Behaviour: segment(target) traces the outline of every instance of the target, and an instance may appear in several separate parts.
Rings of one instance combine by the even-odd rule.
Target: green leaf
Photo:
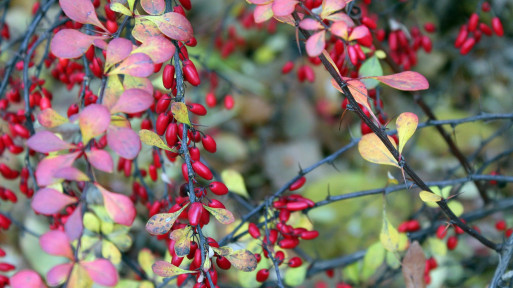
[[[176,152],[176,150],[169,148],[163,141],[158,134],[150,130],[143,129],[139,131],[139,136],[142,142],[146,144],[146,145],[155,146],[162,149],[169,151]]]
[[[383,71],[380,63],[377,57],[376,56],[372,56],[365,61],[363,63],[358,71],[360,76],[360,77],[371,76],[381,76],[383,75]],[[362,81],[365,85],[367,89],[374,89],[379,83],[380,82],[374,79],[363,79]]]
[[[430,250],[433,254],[441,256],[445,256],[447,253],[447,247],[446,243],[442,240],[435,237],[429,237],[427,240]]]
[[[398,254],[397,256],[395,253],[388,251],[386,253],[386,262],[388,266],[394,269],[398,269],[400,267],[401,263],[398,258]]]
[[[453,200],[448,203],[448,206],[453,213],[458,217],[462,215],[464,211],[464,206],[458,201]]]
[[[284,280],[286,285],[292,287],[296,287],[301,285],[304,281],[305,280],[308,269],[308,265],[302,265],[300,266],[295,268],[291,268],[287,269],[284,276]]]
[[[419,196],[423,202],[437,202],[442,200],[442,197],[436,194],[432,193],[428,191],[421,191],[419,194]]]
[[[385,250],[381,242],[376,242],[368,248],[363,261],[363,266],[361,272],[361,277],[364,282],[368,280],[375,272],[381,265],[385,259]]]
[[[110,260],[114,265],[118,265],[121,261],[121,253],[117,247],[111,242],[107,240],[103,240],[102,243],[102,254],[103,258]]]
[[[231,192],[238,194],[245,197],[249,198],[248,192],[247,192],[244,179],[240,173],[236,171],[231,169],[227,169],[227,170],[222,171],[221,175],[222,181],[227,187]]]
[[[403,233],[399,233],[397,229],[393,226],[387,218],[385,213],[383,213],[383,220],[382,229],[380,235],[380,240],[386,250],[393,252],[400,251],[405,249],[407,244],[407,236]]]

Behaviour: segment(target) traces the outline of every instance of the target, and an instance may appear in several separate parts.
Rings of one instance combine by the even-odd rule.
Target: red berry
[[[294,257],[290,259],[288,264],[290,268],[291,267],[298,267],[302,265],[302,259],[299,257]]]
[[[13,265],[8,263],[0,263],[0,271],[5,272],[11,271],[17,268]]]
[[[490,36],[494,33],[493,32],[491,28],[486,24],[484,23],[480,23],[479,26],[480,31],[484,33],[485,35]]]
[[[188,213],[188,218],[190,225],[194,226],[198,225],[201,218],[202,213],[203,209],[203,205],[199,202],[193,202],[189,208]]]
[[[218,267],[224,270],[227,270],[231,268],[231,262],[229,260],[222,256],[218,256],[216,260],[216,265],[217,263]],[[185,274],[183,275],[188,275],[186,274]]]
[[[215,94],[212,92],[210,92],[206,94],[205,101],[208,107],[215,107],[217,103],[217,100]]]
[[[192,163],[192,167],[195,172],[201,177],[207,180],[211,180],[213,177],[213,175],[209,168],[206,165],[199,161],[196,161]]]
[[[217,148],[215,140],[209,135],[205,135],[202,139],[201,138],[202,144],[205,149],[206,150],[211,153],[215,153]]]
[[[190,0],[179,0],[179,1],[183,7],[184,8],[187,10],[191,10],[192,7],[191,2]]]
[[[500,37],[501,37],[505,34],[504,33],[503,27],[501,21],[498,17],[494,17],[492,20],[492,28],[495,33]]]
[[[304,202],[299,202],[299,201],[297,202],[290,202],[285,205],[286,209],[290,211],[300,211],[308,208],[309,207],[308,203]]]
[[[317,238],[319,234],[319,232],[315,230],[311,230],[313,231],[305,231],[300,233],[300,238],[307,240],[311,240]]]
[[[442,225],[440,225],[437,229],[436,234],[437,238],[441,239],[445,238],[445,237],[447,233],[447,231],[446,226]]]
[[[361,19],[361,23],[366,26],[370,29],[376,29],[377,27],[377,26],[376,22],[372,19],[366,16],[363,16]]]
[[[260,238],[261,234],[260,230],[256,224],[252,223],[250,223],[248,227],[248,233],[255,239],[256,239]]]
[[[426,22],[424,25],[424,28],[427,32],[432,33],[436,31],[436,25],[435,27],[434,23],[430,22]]]
[[[216,182],[212,182],[209,184],[209,188],[214,194],[219,195],[223,195],[227,193],[228,193],[228,189],[225,184],[224,184],[221,182],[214,181]]]
[[[269,275],[269,270],[267,269],[262,269],[258,271],[256,275],[256,280],[259,282],[264,282],[268,279]]]
[[[287,74],[291,71],[292,71],[294,67],[294,63],[293,61],[290,61],[286,62],[282,68],[282,74]]]
[[[175,85],[175,66],[170,64],[167,64],[164,68],[162,75],[163,86],[167,89],[170,89],[174,87]]]
[[[290,238],[288,239],[284,239],[280,240],[278,244],[280,248],[285,249],[292,249],[296,247],[299,244],[299,240],[298,239],[294,239]]]
[[[185,60],[184,62],[183,60],[183,68],[182,66],[183,73],[185,80],[189,82],[190,84],[194,86],[198,86],[201,82],[199,75],[195,66],[193,62],[189,60]]]
[[[224,101],[224,105],[225,109],[230,110],[233,108],[235,103],[234,100],[233,96],[228,94],[228,95],[225,96]]]
[[[190,112],[199,116],[203,116],[207,114],[207,110],[206,109],[202,104],[196,103],[191,103],[193,104],[189,104],[188,107]]]
[[[456,48],[460,48],[463,44],[467,38],[468,34],[468,31],[466,25],[463,25],[461,28],[459,33],[455,41],[455,44],[454,44]]]
[[[432,257],[428,259],[427,259],[426,263],[426,267],[429,267],[429,271],[430,270],[437,268],[438,265],[436,259]]]
[[[457,246],[458,242],[458,238],[455,236],[450,236],[447,241],[447,248],[450,250],[454,250]]]
[[[468,30],[471,32],[475,31],[478,25],[479,19],[479,15],[476,13],[474,13],[470,16],[468,26]]]
[[[304,184],[306,182],[306,178],[303,176],[290,185],[289,188],[290,191],[294,191],[301,188]]]
[[[507,227],[505,220],[500,220],[495,223],[495,228],[500,231],[505,231]]]
[[[483,12],[487,12],[491,10],[491,6],[489,2],[483,2],[481,6],[481,8]]]
[[[465,55],[472,49],[475,44],[476,43],[475,38],[471,37],[471,38],[466,39],[464,43],[462,45],[460,50],[460,54]]]

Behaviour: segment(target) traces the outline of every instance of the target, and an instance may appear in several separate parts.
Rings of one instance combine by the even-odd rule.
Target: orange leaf
[[[147,37],[140,47],[134,50],[133,53],[143,53],[147,55],[152,59],[153,63],[157,64],[165,62],[171,59],[175,52],[175,46],[168,40],[164,37],[159,35],[160,36]]]
[[[351,33],[348,40],[350,41],[359,39],[371,34],[370,33],[369,29],[366,26],[362,25],[359,26],[355,27]]]
[[[154,63],[148,55],[141,53],[136,53],[129,56],[115,68],[109,72],[109,75],[120,74],[126,74],[137,77],[147,77],[153,74],[154,67]]]
[[[338,21],[338,22],[333,23],[330,28],[332,34],[333,34],[344,39],[347,39],[348,37],[348,27],[349,27],[346,23],[342,21]]]
[[[409,71],[399,73],[390,75],[382,76],[363,77],[362,79],[368,78],[372,78],[377,80],[387,85],[399,90],[408,91],[413,91],[424,90],[429,88],[429,84],[427,80],[424,76],[417,72]]]
[[[375,133],[371,133],[369,134],[363,135],[358,145],[359,152],[364,159],[370,162],[379,164],[396,166],[396,167],[400,168],[397,161]],[[395,143],[392,137],[388,136],[388,138],[395,147]]]
[[[136,215],[136,211],[133,203],[130,198],[122,194],[110,192],[101,186],[97,183],[95,185],[99,190],[103,197],[105,207],[108,214],[112,219],[116,223],[127,226],[131,226],[134,220]]]

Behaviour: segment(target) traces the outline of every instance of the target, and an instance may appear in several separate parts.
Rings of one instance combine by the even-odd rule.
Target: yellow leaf
[[[112,3],[110,6],[111,10],[112,10],[119,13],[123,14],[127,16],[132,16],[132,14],[130,10],[126,7],[120,3]]]
[[[396,121],[396,128],[398,132],[399,146],[398,151],[402,154],[403,147],[415,132],[418,125],[418,117],[414,113],[408,112],[400,114]]]
[[[222,181],[226,185],[229,190],[230,191],[245,197],[249,198],[248,192],[247,192],[244,180],[242,176],[239,172],[236,171],[231,169],[227,169],[227,170],[222,171],[221,175]]]
[[[116,104],[121,95],[124,91],[124,89],[118,75],[112,75],[107,77],[107,83],[104,91],[104,95],[103,104],[109,108],[109,111]]]
[[[453,213],[458,217],[462,215],[464,211],[464,207],[463,206],[460,202],[456,201],[453,200],[448,203],[448,206]]]
[[[160,137],[159,135],[154,132],[149,130],[144,129],[139,131],[139,136],[142,142],[146,144],[147,145],[153,146],[170,151],[176,152],[176,151],[168,147],[163,141]]]
[[[183,211],[189,204],[189,202],[179,210],[175,212],[171,213],[160,213],[155,215],[150,218],[146,224],[146,229],[150,234],[155,235],[161,235],[166,233],[170,230],[174,223],[178,218]]]
[[[257,260],[253,253],[247,250],[243,249],[234,252],[230,254],[225,256],[231,263],[233,267],[234,267],[239,270],[243,271],[248,272],[255,270],[257,266]]]
[[[158,261],[153,264],[152,268],[154,273],[162,277],[171,277],[182,274],[193,273],[197,273],[197,271],[193,271],[185,270],[175,266],[172,264],[166,261]]]
[[[37,116],[39,122],[43,127],[48,128],[53,128],[59,126],[68,122],[68,119],[64,117],[59,114],[54,110],[52,108],[48,108],[44,110]]]
[[[191,124],[189,119],[187,106],[183,103],[179,102],[173,102],[171,105],[171,111],[174,117],[178,122],[186,124],[190,126]]]
[[[362,270],[361,271],[361,276],[364,281],[368,280],[375,272],[381,265],[385,259],[385,250],[383,246],[379,241],[369,247],[364,257]]]
[[[226,225],[230,224],[234,222],[234,217],[232,213],[229,210],[221,208],[214,208],[203,205],[203,207],[207,210],[221,223]]]
[[[419,194],[420,197],[422,201],[427,202],[437,202],[442,200],[442,197],[436,194],[426,191],[421,191]]]
[[[152,268],[153,263],[155,263],[155,258],[154,256],[148,248],[144,248],[139,252],[138,257],[138,263],[149,278],[152,279],[154,274]]]
[[[172,239],[176,241],[174,247],[176,255],[180,257],[184,257],[190,253],[190,246],[191,238],[192,234],[190,234],[191,230],[191,226],[186,226],[185,228],[181,229],[173,230],[170,234],[170,239]]]
[[[86,212],[84,215],[83,220],[84,227],[89,230],[93,232],[98,233],[100,230],[100,221],[94,214],[90,212]]]
[[[88,273],[80,264],[75,264],[72,269],[73,269],[69,278],[69,280],[67,284],[67,287],[72,288],[88,288],[92,287],[93,283],[93,282]]]
[[[383,215],[383,220],[382,229],[380,235],[380,240],[383,245],[383,247],[387,250],[391,252],[395,252],[399,250],[401,240],[400,237],[398,230],[389,222],[386,216],[386,214]]]
[[[380,164],[387,165],[391,165],[400,168],[397,161],[386,147],[381,141],[377,135],[373,133],[363,135],[358,145],[359,152],[364,159],[370,162]],[[392,137],[388,136],[388,138],[395,147],[395,142]]]
[[[431,237],[427,239],[427,241],[430,249],[433,254],[441,256],[445,256],[447,253],[447,247],[446,243],[442,240],[435,237]]]
[[[121,262],[121,254],[119,250],[113,243],[109,241],[104,239],[102,242],[102,254],[103,258],[110,260],[115,266]]]

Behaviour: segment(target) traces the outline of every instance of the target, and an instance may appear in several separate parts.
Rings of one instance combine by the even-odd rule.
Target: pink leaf
[[[355,27],[351,33],[349,38],[348,40],[350,41],[363,38],[370,34],[370,33],[369,29],[365,26],[364,25],[360,25],[360,26]]]
[[[291,15],[294,11],[295,7],[298,2],[297,0],[274,0],[273,4],[272,9],[274,15],[279,17]]]
[[[134,132],[131,128],[125,127],[119,127],[111,125],[108,130],[107,135],[107,140],[109,147],[122,157],[128,159],[134,159],[140,151],[141,147],[141,143],[138,134]]]
[[[51,215],[57,213],[67,206],[78,201],[76,198],[64,194],[56,190],[49,188],[44,188],[37,191],[31,203],[31,207],[38,213],[46,215]]]
[[[132,113],[136,113],[141,112],[149,108],[153,104],[154,100],[153,96],[144,90],[140,89],[129,89],[124,91],[116,103],[111,109],[111,113],[116,113],[121,112],[129,114]]]
[[[310,36],[306,42],[306,50],[309,56],[312,57],[316,57],[320,55],[324,49],[325,47],[325,30],[318,32]]]
[[[71,181],[88,181],[90,180],[88,176],[77,168],[70,166],[71,167],[66,167],[59,169],[55,172],[54,177],[63,179]]]
[[[59,4],[63,11],[68,17],[77,22],[84,24],[91,24],[97,26],[101,28],[105,31],[108,31],[102,24],[99,20],[95,11],[95,8],[90,0],[59,0]]]
[[[127,74],[132,76],[141,77],[147,77],[153,74],[154,67],[154,63],[148,55],[141,53],[132,54],[111,71],[110,70],[109,75],[120,74]]]
[[[141,46],[134,50],[133,53],[143,53],[147,55],[152,59],[153,63],[157,64],[165,62],[171,59],[175,52],[175,46],[168,40],[162,36],[155,36],[153,37],[147,37],[144,41]]]
[[[120,62],[129,56],[132,50],[132,46],[133,46],[132,42],[126,39],[122,38],[115,38],[108,44],[106,54],[106,67],[109,67]]]
[[[252,3],[250,4],[262,5],[266,4],[271,3],[274,1],[272,0],[248,0],[248,2]]]
[[[77,239],[81,236],[83,228],[82,213],[82,209],[81,205],[78,205],[70,216],[67,220],[65,224],[65,232],[71,242]]]
[[[347,39],[348,35],[348,25],[343,21],[339,21],[334,23],[333,23],[330,28],[331,29],[331,33],[335,35],[344,39]]]
[[[300,28],[307,30],[319,30],[324,28],[322,24],[321,24],[317,21],[311,18],[305,18],[307,19],[303,19],[299,24]]]
[[[104,106],[100,104],[91,104],[84,109],[79,115],[79,123],[80,129],[82,133],[82,140],[85,146],[91,139],[104,133],[108,127],[110,122],[110,113],[108,109]]]
[[[140,2],[142,7],[148,14],[153,15],[157,15],[162,14],[165,10],[165,1],[163,0],[141,0],[141,2]]]
[[[110,173],[113,171],[113,161],[111,155],[107,152],[103,150],[99,150],[95,150],[87,151],[86,154],[87,157],[92,166],[99,170]]]
[[[192,26],[187,18],[180,14],[175,12],[171,12],[158,16],[143,16],[144,18],[149,20],[153,22],[159,29],[163,34],[167,36],[171,39],[181,41],[186,41],[190,40],[193,36],[193,31]]]
[[[429,84],[427,80],[424,76],[417,72],[409,71],[399,73],[390,75],[383,76],[365,77],[361,79],[370,78],[375,79],[387,85],[399,90],[408,91],[413,91],[424,90],[429,88]]]
[[[48,131],[39,131],[28,139],[27,144],[32,150],[43,153],[47,153],[67,149],[71,149],[77,147],[74,145],[66,142],[62,140],[53,133]]]
[[[73,252],[70,245],[70,242],[65,232],[58,230],[52,230],[40,236],[39,241],[40,245],[43,251],[50,255],[66,257],[73,260]]]
[[[62,116],[56,112],[56,111],[51,108],[48,108],[40,112],[37,117],[38,120],[40,124],[44,127],[49,128],[53,128],[59,126],[68,122],[68,119]]]
[[[12,288],[42,288],[46,287],[43,282],[40,275],[34,271],[32,270],[21,270],[9,278],[9,283]]]
[[[96,187],[99,189],[103,196],[105,208],[106,208],[107,212],[114,222],[122,225],[131,226],[134,220],[136,215],[136,211],[133,203],[130,198],[124,195],[116,193],[111,192],[107,190],[95,182]]]
[[[253,16],[256,23],[261,23],[266,21],[273,17],[272,5],[274,4],[270,3],[263,5],[259,5],[255,7]]]
[[[99,39],[102,37],[96,36],[92,36],[85,34],[73,29],[63,29],[55,34],[51,41],[50,48],[51,52],[56,56],[60,58],[76,58],[82,56],[89,48],[93,43],[94,39]]]
[[[53,267],[46,275],[47,281],[50,286],[56,286],[61,284],[65,282],[69,275],[73,266],[73,263],[64,263],[66,264],[61,264]]]
[[[116,285],[118,281],[118,274],[116,269],[113,264],[109,261],[105,259],[98,259],[91,261],[83,261],[79,263],[88,273],[92,280],[96,283],[100,285],[107,286],[111,287]]]
[[[57,171],[64,167],[70,167],[80,152],[73,152],[75,153],[47,157],[42,160],[38,165],[36,169],[35,174],[37,182],[40,186],[45,186],[57,183],[61,180],[54,176]]]
[[[355,99],[355,101],[365,107],[368,111],[372,112],[372,111],[369,104],[368,99],[367,89],[364,83],[358,80],[350,78],[342,77],[348,84],[348,88],[352,95]],[[336,89],[342,93],[344,93],[340,87],[335,80],[336,79],[332,79],[332,84]]]

